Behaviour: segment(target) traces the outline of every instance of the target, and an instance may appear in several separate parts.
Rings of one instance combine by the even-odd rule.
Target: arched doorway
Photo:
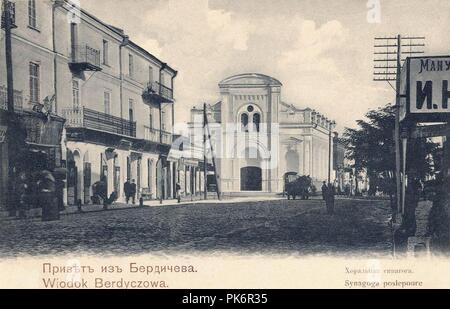
[[[116,191],[117,196],[120,197],[122,192],[121,191],[121,173],[119,156],[117,154],[114,156],[113,163],[114,168],[113,173],[114,173],[113,182],[113,189],[115,193]]]
[[[90,195],[91,183],[91,164],[89,158],[89,154],[90,153],[86,152],[83,159],[83,166],[84,164],[83,173],[83,180],[84,188],[83,192],[84,194],[84,204],[88,204],[90,203],[90,199],[91,193]]]
[[[259,149],[255,147],[246,147],[242,153],[243,156],[240,163],[240,191],[262,191],[263,187],[263,173],[264,161],[261,156],[261,153]]]
[[[152,184],[153,174],[153,161],[149,159],[147,161],[148,170],[147,173],[148,178],[147,181],[147,185],[149,192],[149,193],[153,195],[153,188]]]
[[[106,155],[105,153],[101,153],[100,156],[100,160],[101,164],[100,169],[100,180],[104,181],[106,184],[107,190],[108,188],[108,179],[109,175],[108,166]],[[108,190],[107,192],[109,192]]]
[[[240,174],[241,184],[241,191],[262,191],[262,169],[259,167],[252,166],[249,166],[241,168]]]
[[[136,191],[138,199],[140,197],[141,187],[141,173],[142,163],[142,159],[140,156],[137,160],[136,165],[137,163],[136,180]]]
[[[73,152],[69,150],[67,153],[67,168],[68,172],[67,183],[67,201],[68,205],[76,205],[78,199],[81,199],[81,190],[84,188],[81,188],[81,180],[79,176],[81,165],[81,160],[80,155],[78,151]]]
[[[165,173],[165,169],[163,165],[163,159],[159,158],[156,164],[156,196],[159,200],[160,198],[165,199]]]

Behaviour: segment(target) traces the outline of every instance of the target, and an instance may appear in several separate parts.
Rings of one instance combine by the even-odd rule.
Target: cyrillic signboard
[[[402,71],[400,93],[403,97],[401,101],[401,107],[400,111],[401,119],[409,119],[421,122],[441,122],[450,119],[450,56],[433,56],[431,57],[411,57],[407,59]]]

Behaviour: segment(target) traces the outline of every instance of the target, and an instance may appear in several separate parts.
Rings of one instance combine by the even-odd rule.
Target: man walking
[[[325,181],[323,181],[323,184],[321,188],[322,192],[322,197],[325,202],[326,200],[327,193],[327,189],[328,189]]]
[[[132,179],[132,181],[130,185],[130,194],[132,199],[132,203],[133,205],[135,204],[135,200],[137,191],[137,187],[134,179]]]
[[[131,196],[131,184],[129,179],[128,178],[124,184],[124,191],[126,199],[126,202],[128,205],[129,201],[129,200]]]

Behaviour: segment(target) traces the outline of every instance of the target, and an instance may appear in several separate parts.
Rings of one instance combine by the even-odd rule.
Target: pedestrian
[[[83,200],[79,199],[77,201],[77,209],[78,213],[82,213],[83,212],[82,207],[82,201]]]
[[[130,195],[132,199],[132,203],[133,205],[135,204],[135,200],[137,191],[137,187],[134,179],[132,179],[132,181],[130,185]]]
[[[28,176],[26,172],[21,172],[19,175],[18,180],[18,184],[16,185],[18,198],[19,212],[19,218],[26,218],[27,216],[29,204],[30,189]]]
[[[100,180],[100,181],[97,182],[95,187],[97,195],[99,196],[102,201],[103,205],[103,208],[106,210],[108,206],[107,197],[107,186],[106,177],[104,176],[102,176]]]
[[[327,195],[328,205],[327,210],[329,214],[334,214],[335,193],[335,189],[333,185],[330,182],[328,185],[327,191]]]
[[[176,184],[176,191],[178,203],[182,202],[181,201],[181,195],[180,193],[181,187],[178,181]]]
[[[351,195],[350,185],[348,184],[346,184],[345,187],[345,195],[348,197],[352,196]]]
[[[131,196],[131,184],[129,179],[128,178],[124,184],[124,193],[126,198],[126,202],[128,205],[129,201],[129,200]]]
[[[323,181],[323,184],[321,188],[322,192],[322,197],[325,202],[326,200],[327,193],[327,189],[328,189],[325,181]]]

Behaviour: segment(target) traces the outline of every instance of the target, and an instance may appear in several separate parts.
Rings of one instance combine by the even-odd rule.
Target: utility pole
[[[15,179],[16,161],[15,157],[18,153],[15,153],[18,143],[16,143],[17,139],[16,133],[18,128],[18,121],[14,109],[14,94],[13,73],[12,50],[12,35],[11,30],[16,27],[14,22],[15,16],[15,4],[7,0],[3,0],[2,6],[3,6],[2,26],[5,31],[5,54],[7,77],[7,101],[8,125],[8,132],[7,136],[8,146],[8,197],[7,202],[8,204],[9,216],[16,216],[15,193]]]
[[[211,140],[211,134],[210,132],[208,120],[205,113],[205,119],[208,136],[208,139],[210,143],[210,147],[212,159],[213,166],[215,179],[216,183],[216,191],[218,199],[219,200],[221,199],[220,194],[219,181],[217,172],[217,168],[216,163],[214,149]]]
[[[400,94],[401,82],[401,68],[404,60],[401,56],[406,55],[411,56],[417,54],[423,54],[424,51],[417,48],[422,48],[426,45],[422,42],[426,37],[404,37],[398,35],[395,37],[375,37],[376,44],[374,46],[375,49],[374,81],[382,81],[387,82],[396,93],[395,114],[395,127],[394,131],[395,151],[396,195],[396,212],[392,214],[395,221],[397,213],[404,213],[404,206],[405,174],[402,178],[402,165],[400,135],[400,112],[401,100],[404,94]],[[396,81],[395,88],[390,82]]]
[[[161,154],[160,157],[161,170],[160,181],[160,198],[159,203],[163,205],[163,197],[165,189],[165,169],[164,171],[165,162],[164,158]],[[161,108],[162,103],[160,102],[158,106],[159,108],[159,122],[160,126],[159,131],[159,140],[160,144],[163,144],[162,125],[162,106]]]
[[[204,165],[204,171],[203,169],[204,177],[204,199],[207,200],[207,165],[206,146],[206,119],[207,115],[206,110],[206,103],[204,103],[203,108],[203,145]]]
[[[403,207],[402,203],[403,199],[402,194],[403,194],[401,177],[401,163],[400,136],[400,89],[401,77],[400,79],[401,71],[401,37],[399,34],[397,37],[397,43],[396,76],[396,92],[395,115],[395,127],[394,131],[395,149],[396,183],[396,188],[397,196],[396,194],[397,204],[397,212],[403,212]]]

